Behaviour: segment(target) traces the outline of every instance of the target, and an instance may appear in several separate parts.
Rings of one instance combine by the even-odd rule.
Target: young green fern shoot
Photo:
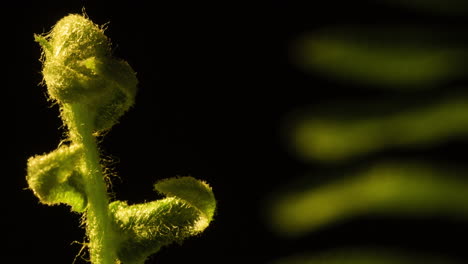
[[[67,137],[58,148],[50,153],[32,157],[28,160],[27,179],[30,188],[42,203],[50,205],[61,204],[68,204],[74,212],[83,213],[91,262],[95,264],[142,264],[148,256],[157,252],[161,247],[200,233],[208,226],[213,217],[216,204],[211,188],[205,183],[190,177],[182,177],[163,180],[155,184],[155,190],[167,197],[163,199],[141,204],[130,205],[122,201],[110,202],[100,160],[100,153],[95,137],[110,129],[133,104],[137,88],[137,80],[134,72],[127,62],[112,57],[110,41],[104,34],[104,30],[83,15],[72,14],[60,19],[48,35],[35,35],[35,39],[43,48],[43,75],[50,99],[56,102],[60,108],[60,116],[67,129]]]

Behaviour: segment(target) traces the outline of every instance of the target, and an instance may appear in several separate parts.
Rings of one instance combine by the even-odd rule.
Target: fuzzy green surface
[[[110,40],[104,35],[104,30],[83,15],[72,14],[63,18],[55,25],[50,33],[42,36],[36,34],[35,39],[43,49],[43,71],[44,79],[50,97],[60,103],[76,103],[85,104],[94,114],[94,131],[106,130],[112,127],[118,120],[134,103],[138,83],[135,72],[125,61],[112,57]]]
[[[110,204],[110,210],[114,220],[115,228],[120,235],[118,240],[119,244],[118,257],[122,262],[132,264],[142,264],[148,256],[157,252],[161,247],[175,242],[179,243],[188,237],[196,235],[203,231],[209,224],[212,220],[216,204],[211,188],[205,183],[190,177],[182,177],[180,178],[172,178],[161,181],[155,185],[158,190],[170,197],[155,201],[142,204],[129,205],[125,202],[120,201],[116,201]]]
[[[178,178],[172,178],[164,180],[158,181],[154,186],[155,190],[170,197],[178,197],[186,201],[206,215],[207,218],[212,218],[214,214],[216,206],[214,195],[212,191],[210,186],[206,183],[202,181],[196,179],[192,177],[180,177]]]
[[[71,206],[73,211],[82,212],[86,208],[87,200],[84,190],[83,176],[76,166],[80,159],[83,152],[81,147],[76,145],[70,146],[62,146],[56,150],[48,154],[33,157],[28,160],[27,171],[27,176],[26,178],[30,188],[42,203],[51,205],[63,203]]]
[[[148,256],[156,252],[163,246],[175,242],[181,242],[186,238],[200,233],[208,226],[212,219],[216,204],[211,188],[205,183],[190,177],[168,179],[156,184],[156,189],[169,197],[156,201],[134,205],[119,201],[109,204],[109,197],[101,163],[100,151],[96,137],[101,131],[110,129],[127,110],[133,105],[137,88],[136,74],[127,62],[112,57],[109,40],[104,34],[103,29],[95,24],[85,16],[72,14],[61,19],[48,34],[41,36],[36,34],[35,39],[43,48],[43,74],[50,98],[57,102],[60,108],[60,116],[67,130],[67,137],[58,149],[48,154],[33,157],[28,160],[27,180],[30,188],[42,203],[51,205],[62,203],[72,206],[72,210],[84,213],[83,222],[86,231],[90,260],[94,264],[113,264],[122,262],[126,264],[143,263]]]

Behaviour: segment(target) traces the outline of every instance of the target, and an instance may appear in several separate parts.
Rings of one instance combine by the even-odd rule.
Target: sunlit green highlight
[[[295,50],[296,62],[307,70],[323,73],[333,78],[339,78],[345,81],[350,81],[391,88],[397,88],[401,85],[410,86],[429,87],[439,82],[462,74],[463,67],[460,66],[460,58],[463,54],[459,50],[436,47],[423,44],[416,45],[410,42],[406,44],[396,41],[392,43],[372,40],[372,36],[366,37],[348,37],[344,29],[342,33],[329,32],[313,35],[302,40]]]
[[[313,255],[315,254],[307,254],[291,256],[272,262],[272,264],[461,264],[459,263],[445,258],[426,255],[406,254],[407,253],[385,251],[381,250],[343,250],[339,251],[334,251]]]
[[[454,98],[440,103],[412,110],[402,111],[395,113],[373,117],[358,116],[351,118],[345,119],[337,115],[324,118],[312,115],[306,116],[292,129],[293,147],[297,154],[305,159],[328,161],[342,160],[368,153],[401,146],[415,147],[429,145],[434,145],[452,138],[468,135],[468,98]],[[348,106],[342,111],[348,113],[353,111],[352,107]],[[336,105],[338,109],[344,106]],[[370,114],[374,109],[369,109]]]
[[[271,223],[274,230],[286,236],[297,236],[335,222],[345,220],[363,214],[382,214],[423,216],[424,215],[443,215],[457,217],[468,218],[468,180],[462,180],[458,177],[460,172],[434,168],[417,164],[390,164],[377,165],[340,180],[321,186],[312,186],[309,190],[277,194],[271,205]]]

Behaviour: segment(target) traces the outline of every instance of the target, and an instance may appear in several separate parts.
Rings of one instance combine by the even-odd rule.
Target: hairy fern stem
[[[100,156],[95,136],[93,134],[93,129],[90,125],[93,119],[93,115],[87,110],[86,106],[79,104],[66,105],[62,109],[62,118],[68,120],[69,138],[73,144],[84,145],[82,164],[79,166],[85,181],[85,191],[87,198],[86,223],[86,232],[89,240],[88,245],[90,252],[91,262],[98,264],[113,264],[116,254],[113,239],[113,233],[108,206],[109,200],[100,162]]]

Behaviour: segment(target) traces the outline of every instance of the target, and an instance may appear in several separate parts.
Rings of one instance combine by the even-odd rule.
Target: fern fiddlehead
[[[105,35],[103,28],[96,25],[84,15],[72,14],[61,19],[47,35],[35,35],[35,39],[43,49],[43,74],[49,97],[59,105],[61,118],[67,129],[67,137],[59,147],[50,153],[31,157],[28,161],[26,178],[30,188],[42,203],[50,205],[65,204],[71,206],[71,210],[85,215],[85,223],[91,262],[95,264],[130,263],[143,263],[148,256],[157,252],[161,247],[202,232],[212,220],[216,204],[211,188],[205,183],[190,177],[171,178],[156,183],[155,189],[167,198],[141,204],[129,205],[123,201],[110,202],[101,165],[99,148],[95,137],[110,129],[127,110],[133,105],[137,88],[137,79],[135,73],[128,63],[112,56],[110,41]]]

